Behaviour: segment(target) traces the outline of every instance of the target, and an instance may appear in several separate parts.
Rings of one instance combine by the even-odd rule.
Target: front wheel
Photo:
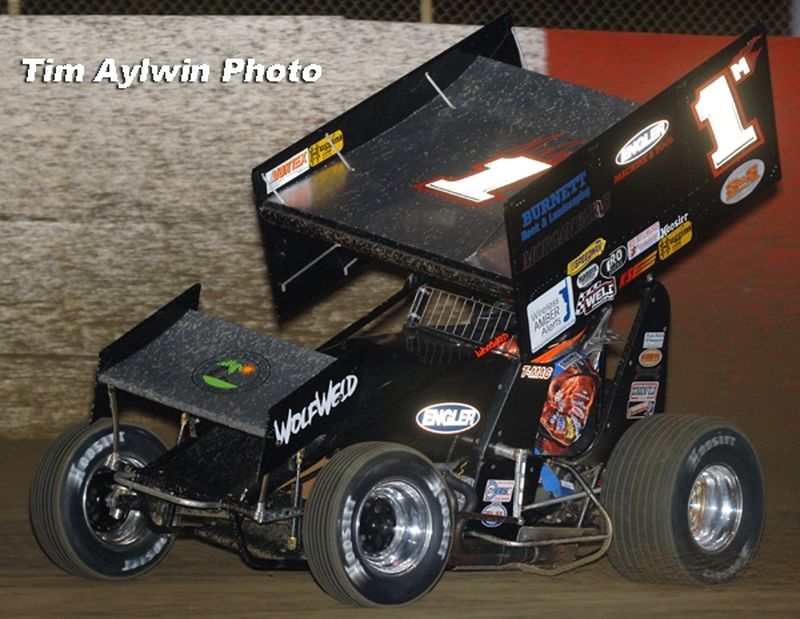
[[[87,425],[83,424],[68,431],[57,439],[46,451],[33,479],[30,496],[30,511],[33,530],[45,554],[57,565],[66,571],[77,575],[107,579],[119,579],[137,576],[154,567],[165,555],[171,546],[173,537],[155,534],[148,529],[145,512],[131,507],[114,507],[112,496],[115,490],[114,471],[105,466],[113,444],[111,420],[103,419]],[[166,449],[159,439],[144,429],[133,425],[120,425],[119,440],[121,461],[128,467],[141,468],[164,453]]]
[[[452,543],[453,518],[449,492],[440,474],[427,458],[413,449],[394,443],[361,443],[342,450],[326,465],[317,478],[305,511],[303,531],[305,551],[312,574],[323,589],[342,603],[365,606],[390,606],[410,603],[426,594],[439,579],[445,567]]]
[[[764,516],[763,480],[758,459],[746,436],[724,419],[683,415],[657,415],[636,422],[622,437],[609,460],[603,500],[614,524],[614,533],[608,557],[619,573],[632,580],[655,582],[672,581],[707,585],[730,581],[752,561],[760,540]]]

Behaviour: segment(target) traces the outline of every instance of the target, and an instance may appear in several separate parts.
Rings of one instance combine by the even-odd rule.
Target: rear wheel
[[[124,505],[114,506],[114,472],[105,465],[113,445],[111,421],[104,419],[87,425],[83,424],[66,432],[47,449],[33,479],[30,496],[30,511],[33,530],[44,552],[56,565],[73,574],[104,579],[118,579],[134,577],[151,569],[163,558],[171,546],[173,537],[155,534],[148,529],[145,512]],[[157,437],[140,427],[129,425],[120,425],[120,458],[126,467],[141,468],[164,453],[166,449]]]
[[[659,582],[666,580],[699,584],[714,584],[731,580],[751,562],[759,543],[763,524],[764,507],[762,474],[757,457],[747,438],[725,419],[680,415],[657,415],[637,422],[624,434],[609,460],[603,499],[614,524],[614,535],[609,551],[609,559],[621,574],[632,580]]]
[[[432,463],[419,452],[401,445],[389,443],[363,443],[346,448],[337,454],[318,476],[304,514],[304,546],[312,574],[326,592],[343,603],[366,606],[384,606],[410,603],[424,595],[437,582],[445,567],[452,541],[452,510],[446,485]]]

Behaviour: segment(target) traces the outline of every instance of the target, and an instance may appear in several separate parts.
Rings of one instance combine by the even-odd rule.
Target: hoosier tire
[[[155,534],[147,528],[144,513],[124,508],[114,515],[105,501],[112,488],[113,472],[104,465],[112,449],[111,420],[104,419],[90,424],[82,424],[61,435],[45,452],[32,482],[29,503],[32,528],[43,551],[59,568],[76,575],[104,579],[122,579],[135,577],[151,569],[167,554],[174,538]],[[120,457],[125,462],[138,468],[154,460],[167,450],[160,440],[142,428],[126,424],[120,426]]]
[[[759,543],[763,524],[764,505],[762,473],[757,457],[747,438],[725,419],[683,415],[657,415],[636,422],[622,437],[609,460],[603,497],[614,526],[614,534],[608,555],[615,568],[626,578],[637,581],[660,582],[669,581],[706,585],[731,581],[751,562]]]
[[[445,568],[452,542],[453,517],[449,493],[442,477],[430,461],[417,451],[399,444],[372,442],[353,445],[336,454],[318,476],[304,512],[303,529],[305,553],[313,576],[324,591],[344,604],[375,607],[407,604],[421,597],[433,587]]]

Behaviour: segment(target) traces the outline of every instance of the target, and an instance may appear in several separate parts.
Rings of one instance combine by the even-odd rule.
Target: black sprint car
[[[343,603],[372,606],[407,604],[431,590],[444,569],[518,569],[537,574],[558,574],[604,556],[628,579],[712,584],[733,579],[750,563],[760,540],[764,509],[760,464],[746,437],[724,419],[664,414],[670,322],[670,297],[652,273],[705,240],[718,226],[752,205],[780,175],[764,30],[755,28],[643,106],[523,70],[509,19],[500,18],[254,169],[253,183],[276,309],[285,317],[342,283],[367,262],[387,263],[408,273],[404,288],[314,351],[198,313],[199,285],[190,288],[100,353],[92,421],[68,431],[46,451],[31,488],[31,518],[42,549],[58,566],[78,575],[114,579],[137,576],[158,564],[180,532],[238,552],[249,565],[268,569],[309,567],[321,588]],[[178,443],[168,450],[154,434],[120,419],[119,393],[132,394],[179,412]],[[640,302],[625,342],[608,328],[612,307],[626,296]],[[408,307],[403,329],[379,336],[366,329],[403,303]],[[616,369],[606,367],[609,346],[619,340]]]

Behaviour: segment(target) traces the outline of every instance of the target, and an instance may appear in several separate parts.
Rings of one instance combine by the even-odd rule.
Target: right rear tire
[[[762,474],[756,454],[746,436],[723,418],[660,414],[637,421],[621,438],[609,461],[603,499],[615,528],[608,555],[615,568],[625,577],[637,581],[660,582],[669,581],[707,585],[731,581],[752,561],[760,540],[764,516],[764,504]]]

